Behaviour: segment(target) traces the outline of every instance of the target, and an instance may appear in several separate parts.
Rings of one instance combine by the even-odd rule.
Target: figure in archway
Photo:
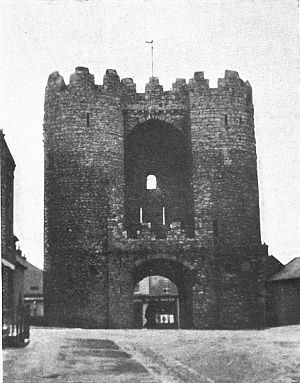
[[[149,329],[151,329],[155,328],[156,323],[155,316],[155,308],[154,304],[150,302],[147,307],[145,313],[146,322],[144,326],[145,327]]]

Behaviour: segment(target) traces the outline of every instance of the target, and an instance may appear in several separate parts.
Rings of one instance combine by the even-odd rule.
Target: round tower
[[[108,318],[108,284],[107,253],[110,234],[123,216],[123,186],[124,182],[123,169],[123,118],[119,95],[119,78],[115,70],[107,70],[104,79],[103,86],[95,86],[94,76],[90,74],[87,68],[77,66],[75,73],[71,75],[69,85],[65,85],[63,78],[56,72],[50,75],[46,89],[44,129],[45,159],[45,314],[48,321],[54,324],[106,327]]]
[[[194,77],[189,84],[189,95],[191,112],[191,135],[194,165],[193,176],[195,203],[196,234],[209,243],[223,247],[249,246],[260,245],[259,205],[256,156],[253,115],[252,92],[250,84],[240,79],[238,73],[233,71],[225,71],[225,78],[219,79],[217,88],[209,88],[208,81],[204,79],[204,72],[196,72]]]

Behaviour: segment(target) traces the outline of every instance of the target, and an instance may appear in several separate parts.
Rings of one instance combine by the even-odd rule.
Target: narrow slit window
[[[90,125],[90,113],[87,113],[86,116],[86,124],[88,128]]]
[[[140,211],[140,224],[144,223],[143,222],[143,209],[141,206]]]
[[[155,175],[150,174],[150,175],[147,176],[146,185],[147,190],[152,190],[157,188],[157,180]]]
[[[162,220],[164,226],[166,224],[165,215],[165,208],[163,205],[162,212]]]
[[[239,117],[239,124],[242,125],[242,117]]]
[[[225,125],[228,125],[228,116],[226,113],[224,117]]]

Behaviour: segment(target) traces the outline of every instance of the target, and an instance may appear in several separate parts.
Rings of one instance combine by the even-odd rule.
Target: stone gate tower
[[[120,80],[115,70],[107,70],[102,85],[95,85],[94,78],[85,67],[77,67],[67,86],[58,72],[50,74],[46,88],[44,128],[45,162],[45,311],[49,324],[109,328],[129,328],[133,326],[133,290],[137,282],[149,275],[159,275],[169,278],[178,288],[180,304],[180,327],[185,328],[231,328],[254,327],[261,324],[264,309],[262,295],[263,288],[262,263],[267,256],[267,246],[261,245],[256,155],[251,85],[240,79],[237,72],[227,70],[215,89],[210,87],[202,72],[197,72],[187,85],[185,79],[177,79],[170,91],[164,91],[157,78],[151,77],[143,93],[137,93],[133,80],[129,78]]]

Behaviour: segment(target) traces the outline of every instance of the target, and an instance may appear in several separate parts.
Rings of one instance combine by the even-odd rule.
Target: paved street
[[[76,382],[100,382],[121,383],[126,382],[149,383],[156,382],[150,375],[146,368],[128,353],[120,349],[114,341],[108,339],[103,331],[97,331],[49,329],[32,329],[30,345],[22,349],[4,350],[4,382],[14,383],[21,382]]]
[[[115,383],[203,383],[244,383],[300,383],[300,325],[256,331],[230,331],[140,330],[94,330],[72,329],[31,329],[31,343],[26,348],[4,350],[4,383],[45,382],[100,383],[104,382]]]

